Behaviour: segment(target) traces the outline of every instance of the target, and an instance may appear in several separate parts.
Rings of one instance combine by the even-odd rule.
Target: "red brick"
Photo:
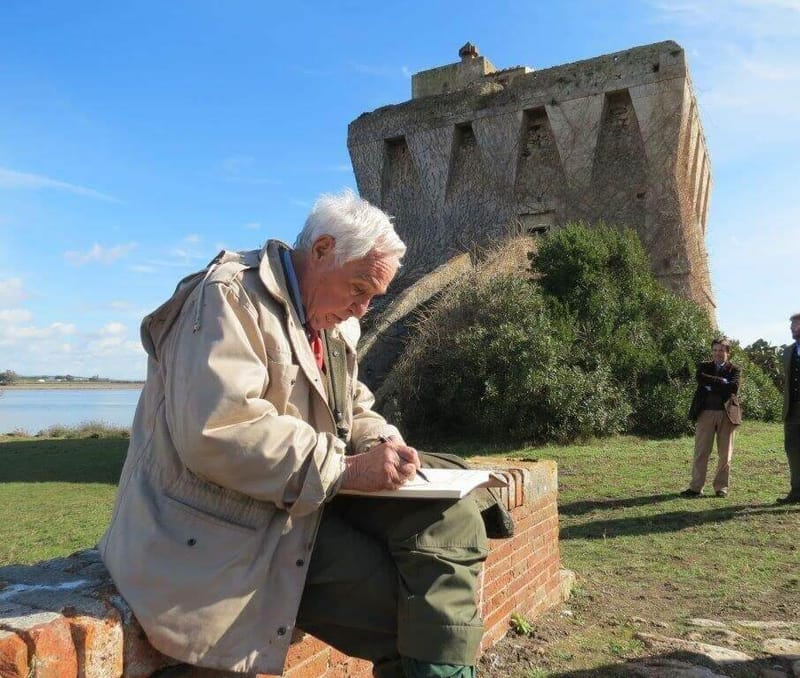
[[[63,616],[50,612],[32,612],[13,617],[5,616],[0,620],[0,627],[17,634],[24,640],[28,648],[31,664],[35,661],[36,671],[36,678],[77,678],[77,657],[71,636],[69,624]]]
[[[332,653],[332,663],[329,673],[330,678],[371,678],[372,674],[372,664],[367,661],[345,656],[335,651]],[[336,658],[333,657],[335,652]]]
[[[143,630],[136,619],[131,615],[123,627],[123,661],[125,678],[149,678],[156,670],[175,663],[173,659],[167,657],[151,646]]]
[[[488,584],[483,587],[483,597],[485,601],[489,601],[498,592],[506,590],[512,581],[512,575],[510,571],[507,571],[500,576],[495,578]]]
[[[317,655],[299,665],[285,671],[283,675],[287,678],[327,678],[330,659],[330,652],[325,652]]]
[[[71,633],[76,650],[78,665],[78,678],[121,678],[123,671],[123,630],[119,619],[116,614],[112,617],[102,619],[86,616],[68,617]]]
[[[29,671],[28,656],[28,649],[26,643],[19,636],[14,633],[0,630],[0,675],[3,678],[28,678]]]
[[[310,635],[306,634],[302,641],[292,644],[289,648],[285,665],[287,669],[301,664],[305,661],[319,653],[324,652],[330,652],[328,645],[322,641]]]
[[[509,539],[498,548],[491,550],[486,562],[488,567],[492,567],[492,564],[505,558],[513,553],[516,539]]]
[[[524,472],[520,469],[511,469],[511,473],[514,475],[515,481],[515,497],[514,506],[517,507],[523,505],[525,497],[524,496]]]

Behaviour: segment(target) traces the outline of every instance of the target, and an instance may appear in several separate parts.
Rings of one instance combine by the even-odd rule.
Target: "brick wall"
[[[0,678],[140,678],[148,678],[174,662],[150,647],[134,616],[114,588],[96,550],[92,549],[31,566],[9,566],[0,568]],[[511,613],[517,611],[532,619],[568,595],[560,565],[558,542],[557,489],[556,465],[552,462],[513,462],[514,468],[504,471],[510,486],[501,493],[516,522],[516,534],[512,539],[492,541],[490,554],[483,572],[481,607],[486,626],[482,647],[483,651],[505,635]],[[370,678],[372,666],[367,662],[350,658],[308,634],[291,646],[284,678]],[[497,459],[485,461],[472,460],[476,465],[499,466]]]

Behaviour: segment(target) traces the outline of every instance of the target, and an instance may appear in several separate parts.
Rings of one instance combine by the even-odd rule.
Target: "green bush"
[[[671,438],[692,433],[695,425],[688,417],[688,412],[695,389],[695,383],[684,380],[668,380],[663,382],[655,382],[645,383],[638,394],[630,427],[630,431],[657,438]]]
[[[741,368],[742,373],[739,391],[739,396],[744,418],[766,421],[779,421],[781,418],[783,402],[782,395],[766,372],[751,360],[746,349],[742,349],[735,342],[732,347],[731,360]]]
[[[429,435],[432,430],[451,436],[476,435],[535,441],[558,440],[563,441],[613,433],[622,430],[630,409],[622,391],[613,384],[607,367],[587,374],[572,354],[573,328],[551,318],[536,287],[514,275],[502,275],[492,278],[475,275],[454,286],[419,325],[417,338],[410,345],[393,374],[395,390],[389,406],[409,430]]]
[[[380,394],[384,410],[413,432],[424,435],[477,436],[514,440],[563,442],[624,431],[655,437],[672,437],[693,431],[687,412],[696,387],[696,363],[709,358],[714,330],[706,312],[692,301],[672,293],[656,281],[640,241],[632,231],[571,224],[546,238],[530,260],[534,283],[501,266],[502,252],[448,289],[416,327],[417,331]],[[773,420],[780,413],[780,398],[770,379],[737,348],[736,360],[743,368],[742,398],[746,418]]]
[[[90,438],[128,438],[130,434],[129,428],[114,425],[101,421],[87,421],[76,425],[54,425],[40,431],[36,435],[36,437],[49,438],[81,439]]]
[[[773,346],[763,339],[759,339],[754,342],[743,349],[744,353],[751,362],[761,368],[764,373],[768,376],[779,392],[783,391],[785,379],[782,360],[783,346]]]

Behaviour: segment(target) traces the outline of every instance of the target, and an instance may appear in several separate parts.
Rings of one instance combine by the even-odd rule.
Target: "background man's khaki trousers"
[[[732,425],[725,410],[703,410],[700,414],[696,423],[694,459],[690,489],[699,493],[705,484],[708,464],[715,437],[717,442],[718,462],[716,474],[714,478],[713,485],[715,492],[728,492],[734,441],[736,426]]]

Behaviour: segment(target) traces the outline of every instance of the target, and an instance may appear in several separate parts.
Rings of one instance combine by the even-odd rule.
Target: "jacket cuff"
[[[394,425],[385,424],[378,429],[372,431],[366,436],[361,438],[357,444],[353,444],[353,453],[358,454],[366,452],[373,447],[381,442],[381,438],[395,438],[402,444],[406,444],[399,430]]]
[[[344,456],[345,452],[345,445],[341,440],[329,433],[319,433],[317,439],[317,444],[310,461],[316,468],[318,472],[313,474],[310,469],[306,481],[300,494],[290,510],[291,514],[299,516],[308,514],[318,509],[335,494],[342,482],[345,466]]]

